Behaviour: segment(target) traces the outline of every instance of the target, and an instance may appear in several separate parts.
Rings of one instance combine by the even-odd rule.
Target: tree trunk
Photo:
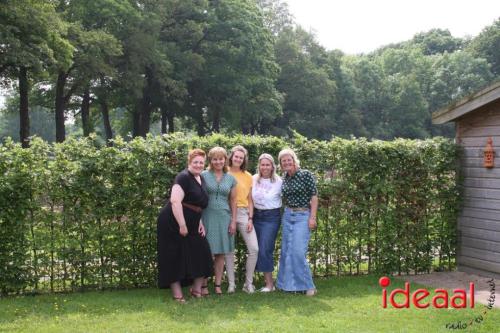
[[[89,86],[87,86],[82,97],[81,111],[83,135],[87,138],[89,136],[92,130],[90,122],[90,90]]]
[[[23,148],[28,148],[29,146],[30,127],[29,116],[29,105],[28,98],[29,86],[27,74],[27,68],[23,66],[19,70],[19,86],[20,104],[19,108],[20,114],[20,139]]]
[[[135,137],[139,136],[140,134],[140,130],[141,124],[140,126],[141,119],[140,106],[139,108],[140,103],[137,103],[132,115],[133,126],[132,131],[132,136]]]
[[[168,117],[168,131],[169,133],[173,133],[175,132],[174,123],[174,115],[172,112]]]
[[[100,96],[99,101],[103,122],[106,138],[107,146],[112,146],[113,133],[109,117],[109,110],[107,102],[105,98]]]
[[[172,109],[166,106],[162,106],[161,109],[161,133],[164,134],[168,133],[172,133],[175,131],[174,126],[174,112],[172,111],[168,111]]]
[[[139,121],[140,127],[140,135],[144,137],[149,133],[150,129],[150,122],[151,114],[153,107],[152,99],[151,97],[153,86],[153,72],[148,66],[145,71],[146,77],[146,83],[144,87],[143,92],[142,104],[140,122]]]
[[[198,136],[202,136],[206,135],[205,127],[205,123],[203,119],[203,111],[196,106],[191,106],[192,110],[191,114],[192,114],[195,119],[197,123],[197,132]]]
[[[65,124],[64,126],[65,117],[64,113],[65,109],[65,104],[64,88],[66,84],[67,78],[66,73],[60,71],[58,75],[56,86],[55,107],[56,136],[56,142],[63,142],[65,139]]]
[[[213,114],[212,127],[212,131],[216,133],[220,132],[220,120],[221,122],[220,115],[220,110],[216,107],[215,106]]]
[[[168,122],[167,107],[165,106],[161,106],[161,134],[166,134],[167,132],[167,120]]]

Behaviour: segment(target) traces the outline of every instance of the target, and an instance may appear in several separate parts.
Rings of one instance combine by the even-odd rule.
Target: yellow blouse
[[[248,197],[251,192],[252,184],[252,176],[248,171],[240,172],[242,171],[234,173],[228,172],[235,177],[237,182],[236,189],[236,199],[238,208],[245,208],[249,206]]]

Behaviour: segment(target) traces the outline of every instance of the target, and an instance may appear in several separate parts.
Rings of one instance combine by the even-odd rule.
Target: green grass
[[[444,328],[447,322],[465,322],[478,316],[484,309],[483,305],[476,303],[476,309],[381,309],[381,290],[376,276],[361,276],[315,280],[319,292],[316,297],[283,293],[258,294],[248,295],[239,291],[234,295],[212,296],[202,299],[189,299],[186,304],[178,304],[171,300],[169,290],[147,289],[15,297],[0,299],[0,332],[7,332],[440,332],[460,331],[475,332],[497,332],[500,321],[500,310],[489,310],[481,324],[475,324],[465,330],[452,330]],[[403,282],[392,279],[391,287],[403,287]],[[419,286],[412,284],[410,288],[414,290]]]

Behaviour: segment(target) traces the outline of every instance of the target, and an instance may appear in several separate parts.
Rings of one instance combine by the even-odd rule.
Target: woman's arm
[[[317,195],[313,195],[310,202],[311,209],[310,211],[310,215],[308,223],[310,229],[315,229],[317,225],[316,218],[318,206],[318,197]]]
[[[236,228],[237,210],[236,189],[236,185],[231,189],[230,194],[230,202],[231,216],[231,220],[229,228],[229,233],[233,236],[236,232]]]
[[[186,236],[188,233],[185,220],[183,213],[182,201],[185,194],[180,185],[176,184],[172,188],[170,200],[172,207],[173,214],[176,220],[179,225],[179,232],[182,236]]]
[[[253,219],[254,211],[252,195],[252,189],[251,187],[249,192],[248,199],[248,213],[249,218],[247,228],[247,232],[251,232],[253,228]]]
[[[205,237],[205,232],[206,234],[205,228],[203,224],[202,219],[200,219],[198,231],[201,236],[204,237]]]

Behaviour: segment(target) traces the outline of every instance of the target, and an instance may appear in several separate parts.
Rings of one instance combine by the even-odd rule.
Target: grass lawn
[[[178,304],[171,300],[169,290],[145,289],[125,291],[114,291],[15,297],[0,299],[0,332],[278,332],[448,332],[452,331],[499,332],[500,311],[496,309],[488,311],[481,323],[476,323],[466,329],[454,330],[444,328],[447,323],[467,323],[481,314],[486,308],[477,302],[475,309],[386,309],[381,309],[381,290],[376,276],[361,276],[324,279],[315,279],[319,293],[314,297],[277,292],[273,293],[248,295],[240,291],[232,295],[212,296],[202,299],[188,299],[187,304]],[[403,287],[403,283],[393,279],[388,291],[395,287]],[[410,289],[414,290],[419,286],[412,284]]]

